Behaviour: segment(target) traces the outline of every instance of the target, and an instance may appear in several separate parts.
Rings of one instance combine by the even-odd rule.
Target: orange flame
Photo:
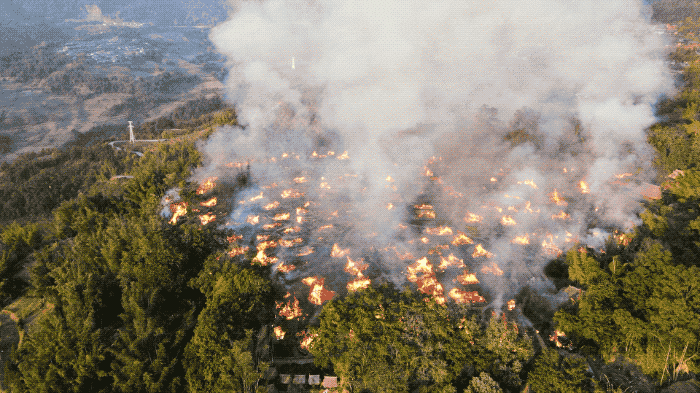
[[[451,228],[446,226],[442,226],[444,227],[430,228],[426,228],[426,233],[432,235],[438,235],[443,236],[448,235],[452,235],[453,233]]]
[[[303,196],[305,194],[304,193],[297,191],[293,189],[287,189],[289,190],[285,190],[281,193],[281,197],[286,199],[287,198],[298,198]]]
[[[282,262],[277,266],[277,270],[283,273],[287,273],[295,269],[297,267],[294,265],[287,265],[283,262]]]
[[[173,214],[173,215],[170,221],[171,224],[176,224],[179,217],[186,215],[187,211],[187,204],[186,202],[183,202],[179,203],[175,203],[170,205],[170,209]]]
[[[311,254],[315,251],[314,250],[312,247],[306,246],[295,255],[298,256],[306,256]]]
[[[427,167],[424,167],[424,176],[429,177],[430,177],[434,176],[433,172]]]
[[[460,268],[465,267],[465,265],[462,259],[459,259],[452,254],[450,254],[447,258],[440,256],[441,262],[438,268],[443,270],[448,267],[451,266],[455,266]]]
[[[544,239],[541,245],[543,249],[543,251],[547,254],[555,256],[560,256],[563,252],[554,244],[553,240],[553,236],[550,234],[548,234],[549,241],[546,240],[548,239]]]
[[[581,192],[582,193],[587,194],[585,193],[590,193],[590,190],[588,184],[582,180],[582,181],[579,182],[579,188]]]
[[[347,290],[350,292],[356,292],[356,291],[368,288],[371,284],[371,280],[368,278],[357,278],[347,283]]]
[[[212,207],[216,206],[217,202],[217,198],[215,196],[207,201],[203,202],[200,202],[200,206],[208,207]]]
[[[517,184],[522,184],[531,186],[534,189],[538,189],[537,185],[535,184],[533,180],[527,180],[523,181],[518,181]]]
[[[259,215],[253,216],[254,215],[249,215],[246,220],[246,222],[252,225],[255,225],[259,223],[259,219],[260,217]]]
[[[507,309],[510,311],[514,310],[516,306],[516,301],[513,299],[512,299],[507,302]]]
[[[407,266],[407,279],[412,282],[416,282],[418,278],[417,277],[418,274],[422,273],[430,275],[433,274],[433,268],[432,264],[428,260],[426,256],[422,258],[417,260],[414,264]]]
[[[249,199],[250,202],[254,202],[263,198],[263,193],[261,190],[260,194]]]
[[[345,160],[349,159],[348,152],[346,151],[344,151],[341,155],[336,158],[339,160]]]
[[[613,175],[618,179],[621,179],[625,177],[629,177],[634,175],[630,173],[623,173],[621,174],[617,174]]]
[[[303,239],[301,238],[297,238],[289,240],[285,239],[281,239],[279,242],[279,244],[280,246],[288,248],[293,246],[297,244],[299,244],[303,242]]]
[[[276,337],[277,340],[281,340],[284,339],[285,333],[281,326],[276,326],[274,329],[274,333]]]
[[[614,237],[618,245],[622,245],[625,246],[629,245],[632,239],[633,238],[629,235],[625,233],[619,232],[618,234],[617,230],[614,235]]]
[[[302,310],[299,306],[299,300],[295,297],[293,297],[293,301],[289,300],[286,304],[282,302],[277,302],[277,308],[280,309],[279,314],[282,317],[286,318],[287,320],[291,320],[302,316]],[[289,292],[286,297],[290,296]]]
[[[516,221],[511,217],[513,216],[504,215],[501,220],[501,224],[508,226],[512,226],[517,225]]]
[[[333,224],[327,224],[329,225],[325,225],[318,228],[318,231],[324,231],[322,230],[332,229],[334,227]]]
[[[339,244],[335,243],[332,248],[331,255],[331,257],[339,258],[347,255],[349,251],[349,249],[342,249],[337,245]]]
[[[251,262],[252,263],[258,263],[263,266],[268,266],[266,265],[274,264],[279,259],[276,257],[272,257],[265,254],[265,249],[258,249],[258,252]]]
[[[566,213],[563,210],[558,213],[559,214],[552,215],[552,219],[560,219],[565,220],[570,218],[570,215]]]
[[[274,202],[268,204],[263,207],[264,210],[271,210],[275,209],[280,206],[280,203],[278,201],[274,201]]]
[[[523,245],[528,245],[530,242],[528,235],[523,235],[525,236],[516,236],[510,243]]]
[[[215,181],[219,178],[217,177],[210,177],[207,179],[202,183],[200,185],[196,191],[196,195],[201,195],[206,193],[210,191],[216,186]]]
[[[564,198],[560,195],[556,189],[555,188],[553,192],[548,194],[550,198],[550,200],[559,206],[567,206],[568,204]]]
[[[490,180],[492,182],[497,182],[497,178],[493,177],[491,177]]]
[[[417,279],[416,282],[418,291],[419,291],[425,294],[429,294],[435,297],[442,297],[443,293],[443,287],[441,283],[437,280],[434,274],[425,275]]]
[[[245,255],[245,254],[249,249],[249,247],[235,247],[237,248],[233,248],[228,254],[230,257],[234,257],[240,255]]]
[[[335,293],[334,291],[327,290],[323,287],[324,283],[324,277],[313,276],[315,277],[308,277],[302,280],[303,283],[307,285],[311,288],[308,299],[310,302],[316,305],[322,305],[325,301],[329,301],[334,297]]]
[[[216,215],[212,214],[203,214],[205,215],[200,215],[198,216],[200,220],[201,224],[201,225],[205,225],[216,220]]]
[[[290,217],[290,213],[281,213],[279,214],[278,214],[273,217],[273,220],[279,221],[284,220],[288,220]]]
[[[293,179],[294,183],[298,184],[305,183],[307,181],[306,177],[302,177],[304,176],[300,177],[297,177]]]
[[[436,213],[434,211],[428,210],[419,210],[417,213],[417,218],[428,218],[433,219],[436,217]]]
[[[472,258],[476,258],[482,256],[489,258],[493,256],[493,254],[485,250],[481,244],[477,244],[474,249],[473,253],[472,254]]]
[[[307,350],[307,351],[311,349],[313,340],[318,335],[316,334],[306,334],[306,332],[303,336],[302,340],[300,342],[300,347],[303,349]]]
[[[480,303],[485,302],[485,299],[479,295],[477,291],[464,291],[459,289],[455,287],[451,289],[448,295],[457,303]]]
[[[230,243],[232,243],[237,240],[241,240],[242,239],[242,235],[237,235],[233,234],[235,235],[227,236],[227,241]]]
[[[469,223],[481,222],[483,219],[483,217],[473,213],[469,212],[468,211],[464,219],[464,220]]]
[[[283,224],[277,223],[272,223],[270,224],[265,224],[261,227],[266,230],[267,230],[275,228],[280,226]]]
[[[563,331],[555,330],[554,335],[550,336],[548,340],[555,342],[556,346],[562,348],[560,347],[565,347],[564,346],[560,340],[560,338],[566,338],[566,336],[564,332]]]
[[[499,267],[495,262],[491,262],[491,266],[486,266],[482,267],[481,272],[484,273],[490,273],[499,276],[503,275],[504,272]]]
[[[468,273],[467,270],[464,270],[462,275],[457,276],[457,281],[463,285],[478,284],[479,280],[477,278],[475,273]]]
[[[473,244],[473,240],[461,232],[457,232],[457,234],[454,238],[452,242],[452,244],[457,246],[460,245]]]
[[[388,203],[387,206],[387,210],[389,210],[393,209],[394,205],[392,203]]]
[[[347,258],[347,263],[344,270],[348,273],[362,278],[362,271],[368,268],[368,264],[363,263],[363,259],[355,261],[351,260],[349,256]]]

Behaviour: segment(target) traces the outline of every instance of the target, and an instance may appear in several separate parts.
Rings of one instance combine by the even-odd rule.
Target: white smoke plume
[[[199,178],[220,171],[229,161],[250,162],[252,174],[260,186],[284,183],[304,174],[314,179],[313,187],[299,184],[318,215],[316,228],[304,234],[318,251],[328,252],[334,242],[357,250],[355,257],[392,248],[412,253],[415,258],[402,265],[384,253],[374,265],[396,281],[404,280],[406,266],[440,242],[431,236],[427,245],[417,241],[427,227],[443,225],[468,233],[493,254],[493,258],[470,257],[474,245],[462,246],[460,255],[473,271],[496,262],[505,275],[483,274],[481,282],[493,285],[496,300],[518,287],[509,284],[537,274],[554,249],[565,249],[577,240],[600,244],[593,233],[608,233],[592,227],[629,226],[637,220],[638,200],[613,176],[630,172],[635,182],[649,180],[651,155],[644,129],[654,122],[653,105],[673,84],[665,63],[667,39],[655,32],[642,13],[642,1],[620,0],[448,1],[271,0],[234,2],[231,18],[213,29],[210,37],[219,51],[228,56],[227,98],[236,105],[239,121],[246,128],[221,128],[203,148],[210,162]],[[338,208],[346,213],[332,238],[315,232]],[[414,219],[414,204],[432,204],[436,215],[432,223]],[[337,157],[346,150],[349,160],[317,159],[332,149]],[[333,179],[334,194],[316,186],[320,182]],[[527,236],[530,245],[513,244],[514,236]],[[481,222],[467,222],[468,212],[482,216]],[[554,204],[552,193],[556,189],[566,201]],[[270,203],[276,198],[268,194],[259,204]],[[516,222],[513,226],[503,222],[505,214]],[[311,262],[307,268],[311,274],[317,266]],[[450,288],[453,280],[441,279]],[[282,163],[284,152],[291,158]]]

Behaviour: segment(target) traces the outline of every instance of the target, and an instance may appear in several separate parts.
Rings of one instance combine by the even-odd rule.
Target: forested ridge
[[[236,124],[235,111],[216,98],[179,108],[174,114],[138,126],[140,134],[161,138],[165,129],[180,128],[177,142],[157,144],[142,157],[112,149],[96,135],[87,135],[64,148],[29,154],[0,167],[0,302],[0,343],[4,390],[14,392],[261,392],[281,389],[271,354],[271,328],[287,291],[271,279],[270,268],[253,263],[254,252],[230,252],[236,233],[201,223],[195,214],[184,215],[174,226],[159,214],[166,191],[177,187],[182,200],[195,207],[206,199],[188,179],[203,158],[195,147],[196,138],[206,138],[218,124]],[[516,298],[516,310],[487,310],[451,303],[443,307],[417,291],[384,283],[327,301],[313,326],[295,326],[303,335],[286,339],[288,356],[313,355],[313,372],[340,377],[339,391],[360,392],[597,392],[662,391],[671,385],[700,390],[700,263],[700,73],[700,56],[681,45],[671,58],[686,64],[680,93],[659,103],[657,110],[660,122],[649,129],[648,141],[655,149],[662,199],[647,202],[639,225],[630,232],[611,235],[602,250],[576,245],[544,269],[559,289],[568,288],[572,299],[555,311],[541,295],[525,287]],[[311,336],[314,344],[300,350],[298,341]],[[534,326],[521,324],[520,311]],[[694,27],[680,34],[699,34]]]

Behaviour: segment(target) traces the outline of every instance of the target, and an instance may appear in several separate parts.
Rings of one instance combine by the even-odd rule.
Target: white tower
[[[130,139],[130,143],[132,143],[132,145],[135,141],[135,137],[134,135],[132,121],[129,121],[129,125]]]

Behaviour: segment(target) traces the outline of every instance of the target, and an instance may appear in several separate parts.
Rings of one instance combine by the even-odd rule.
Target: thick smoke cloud
[[[536,273],[547,258],[542,242],[550,242],[562,250],[577,239],[595,244],[592,226],[630,226],[639,207],[633,186],[619,184],[614,175],[630,172],[638,182],[649,178],[650,149],[645,141],[645,128],[654,122],[653,103],[673,85],[664,61],[666,38],[656,33],[642,14],[642,1],[553,0],[513,1],[310,1],[273,0],[230,3],[235,12],[210,32],[212,41],[228,58],[227,96],[237,106],[239,121],[246,129],[221,129],[205,147],[210,164],[199,176],[211,175],[229,161],[265,160],[293,152],[301,157],[290,165],[252,165],[253,173],[262,183],[289,180],[290,173],[313,172],[319,178],[336,179],[348,174],[341,193],[329,198],[309,188],[306,197],[319,198],[318,209],[332,213],[341,199],[353,213],[342,241],[375,250],[397,245],[420,257],[422,250],[404,233],[414,211],[409,207],[421,200],[432,204],[442,223],[464,231],[467,211],[482,215],[477,234],[507,274],[491,278],[495,286]],[[308,159],[314,151],[346,151],[351,160],[322,165]],[[533,241],[526,252],[511,242],[515,235],[528,235]],[[554,188],[564,195],[566,202],[558,205],[551,201]],[[405,273],[405,269],[387,261],[382,268]],[[502,215],[510,215],[518,225],[503,225]],[[425,224],[415,224],[408,231],[421,232]],[[569,216],[559,220],[551,218],[562,211]],[[589,190],[580,189],[579,181],[585,181]],[[387,210],[387,202],[398,206]]]

